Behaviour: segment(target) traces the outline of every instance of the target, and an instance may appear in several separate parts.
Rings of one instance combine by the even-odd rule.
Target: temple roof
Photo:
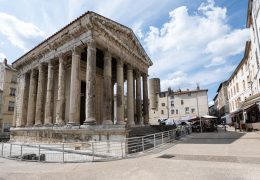
[[[98,25],[97,21],[101,20],[102,24],[103,25],[107,28],[111,28],[115,27],[117,29],[113,30],[113,33],[118,32],[119,32],[128,38],[124,43],[128,45],[129,44],[134,44],[133,48],[138,49],[137,51],[136,51],[138,55],[144,59],[147,65],[151,66],[153,64],[149,57],[142,46],[138,39],[132,30],[132,29],[119,23],[100,15],[96,13],[91,11],[87,11],[87,12],[83,14],[68,24],[52,35],[40,43],[29,51],[13,62],[14,67],[18,66],[19,62],[31,57],[28,56],[36,56],[37,52],[36,53],[37,49],[42,48],[48,49],[50,45],[49,46],[50,43],[55,44],[53,41],[57,40],[58,38],[62,38],[64,33],[68,29],[78,23],[82,26],[83,26],[83,24],[88,27],[92,27],[94,23]],[[111,27],[111,23],[112,25],[114,27]],[[85,21],[84,23],[82,22]],[[48,46],[47,48],[45,47]]]

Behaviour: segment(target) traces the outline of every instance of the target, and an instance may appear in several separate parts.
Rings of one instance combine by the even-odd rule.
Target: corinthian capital
[[[96,50],[96,43],[94,39],[92,37],[91,39],[87,41],[88,49],[95,50]]]

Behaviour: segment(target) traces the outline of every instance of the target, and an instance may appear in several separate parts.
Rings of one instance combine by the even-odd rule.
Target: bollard
[[[38,161],[40,161],[40,152],[41,154],[40,149],[40,144],[38,147]]]
[[[11,158],[12,148],[12,144],[10,144],[10,153],[9,157]]]
[[[92,143],[92,161],[94,161],[94,143],[92,141],[91,145]]]
[[[2,144],[2,149],[1,156],[3,157],[4,144],[3,142]]]
[[[161,133],[162,143],[160,144],[163,144],[164,136],[164,132]]]
[[[170,142],[170,131],[168,131],[168,142]]]
[[[154,149],[155,147],[155,133],[154,135]]]
[[[121,148],[122,158],[122,160],[124,156],[123,147],[123,142],[121,140]]]
[[[144,152],[144,138],[142,136],[142,149]]]
[[[23,149],[23,145],[21,145],[21,159],[22,161]]]
[[[62,150],[63,154],[62,161],[64,164],[64,144],[62,144]]]

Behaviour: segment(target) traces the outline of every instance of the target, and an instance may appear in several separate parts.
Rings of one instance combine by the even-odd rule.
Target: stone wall
[[[90,127],[86,129],[73,129],[61,127],[62,128],[56,127],[44,127],[22,128],[12,128],[11,133],[10,142],[21,142],[28,143],[26,142],[35,143],[61,143],[80,142],[95,141],[118,140],[122,140],[126,138],[128,134],[128,130],[124,127],[119,125],[113,125],[113,127],[109,126],[99,125],[101,126]]]

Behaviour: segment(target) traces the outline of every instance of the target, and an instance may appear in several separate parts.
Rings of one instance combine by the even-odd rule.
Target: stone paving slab
[[[217,133],[193,134],[187,137],[184,141],[172,146],[168,146],[160,151],[153,152],[141,157],[108,162],[88,163],[77,164],[71,163],[59,164],[47,163],[49,164],[40,163],[22,162],[5,159],[0,159],[0,179],[20,179],[24,180],[31,179],[56,179],[61,180],[74,179],[81,180],[82,179],[95,180],[103,179],[110,180],[124,179],[129,180],[159,180],[157,179],[168,180],[178,179],[185,180],[259,180],[260,174],[260,166],[258,162],[260,155],[260,136],[257,132],[244,133],[243,136],[234,134],[239,132],[232,133],[220,131]],[[157,157],[166,154],[176,155],[177,159],[166,159]],[[201,141],[198,143],[196,138],[206,139],[211,138],[213,142]],[[222,139],[216,143],[213,143],[220,137],[228,137]],[[237,138],[229,142],[230,135]]]

